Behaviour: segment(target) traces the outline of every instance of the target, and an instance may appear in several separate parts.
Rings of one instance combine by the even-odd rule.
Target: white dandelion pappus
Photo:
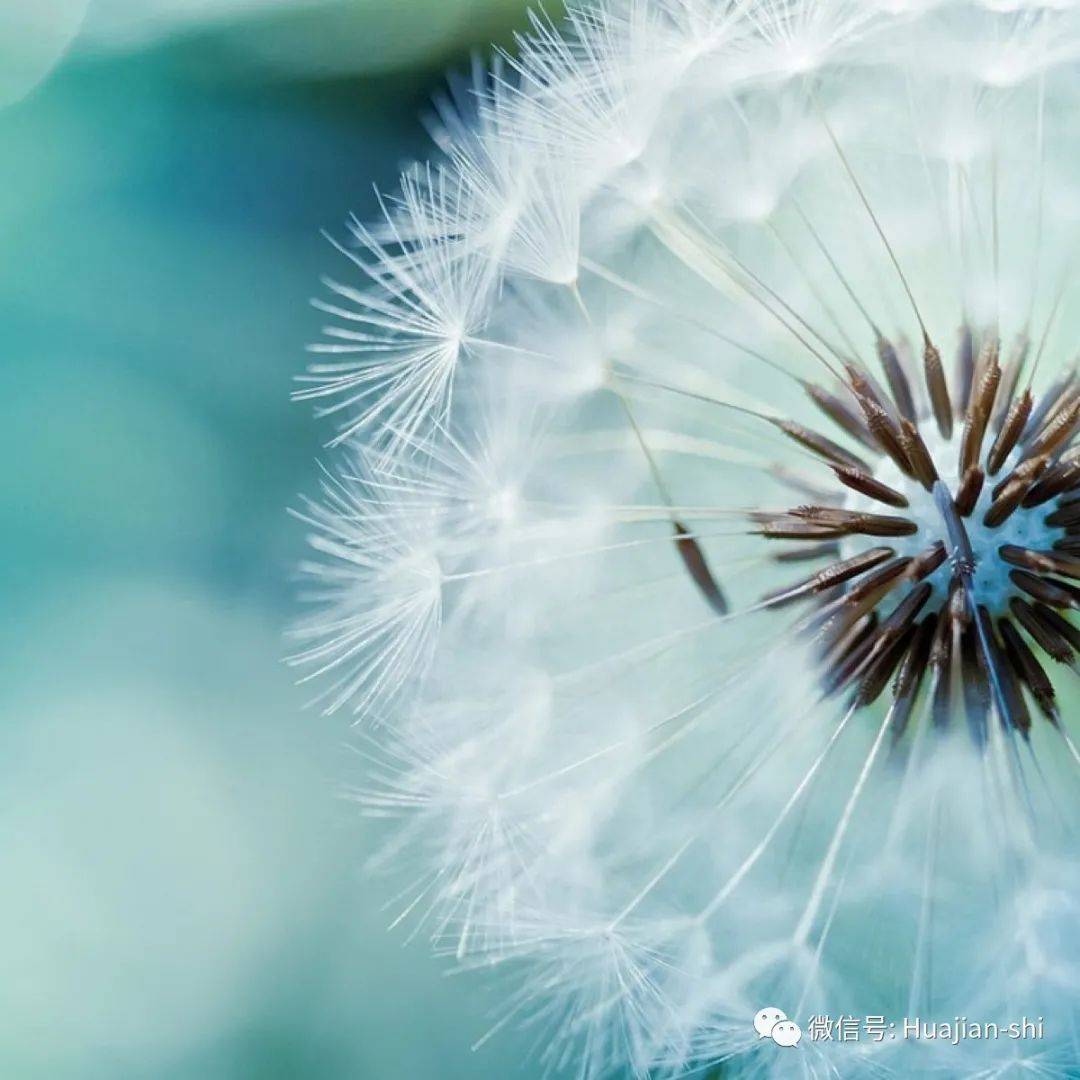
[[[447,217],[455,192],[447,188],[453,182],[444,170],[436,183],[404,185],[400,213],[409,227],[389,219],[389,237],[384,240],[355,219],[349,226],[355,248],[339,246],[339,251],[368,278],[367,291],[328,278],[324,281],[334,299],[314,301],[317,307],[341,322],[324,329],[328,340],[310,347],[312,352],[332,359],[310,365],[301,381],[309,384],[294,394],[298,400],[331,400],[320,408],[320,414],[347,416],[335,441],[339,444],[360,433],[369,436],[371,444],[383,439],[392,453],[403,435],[412,437],[423,420],[448,416],[456,369],[481,329],[486,299],[493,285],[490,267],[482,257],[462,255],[450,238],[432,233],[431,223]]]
[[[1080,802],[1076,679],[1080,604],[1080,392],[1075,277],[1080,264],[1080,12],[1072,3],[855,0],[606,0],[574,8],[562,27],[537,18],[513,55],[437,104],[438,164],[409,170],[381,225],[352,228],[365,285],[333,284],[326,351],[346,358],[314,365],[303,395],[330,402],[350,457],[304,516],[314,528],[316,600],[299,663],[330,682],[324,703],[368,721],[357,799],[367,812],[401,820],[398,836],[374,861],[402,879],[397,918],[474,977],[500,969],[513,987],[489,1037],[514,1024],[534,1033],[539,1069],[554,1076],[722,1074],[746,1076],[1072,1076],[1080,971],[1074,821]],[[1042,1040],[816,1042],[804,1022],[815,1014],[1005,1022],[1042,1016]],[[797,1047],[756,1039],[751,1020],[769,1002],[804,1028]]]
[[[348,702],[359,713],[387,709],[427,665],[434,648],[441,615],[442,579],[432,511],[388,476],[369,466],[361,454],[338,476],[327,473],[322,485],[323,501],[308,500],[296,516],[311,528],[310,545],[320,558],[302,564],[301,571],[312,584],[303,598],[319,610],[292,631],[301,648],[289,661],[309,669],[303,678],[324,680],[318,699],[330,713]]]

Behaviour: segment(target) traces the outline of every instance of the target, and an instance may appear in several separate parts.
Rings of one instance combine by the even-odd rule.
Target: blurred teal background
[[[421,940],[406,946],[384,907],[400,883],[367,879],[361,862],[374,839],[341,788],[357,776],[347,720],[309,711],[282,660],[303,531],[284,510],[314,484],[314,461],[328,432],[288,396],[320,319],[306,304],[322,271],[341,269],[319,229],[339,232],[348,211],[372,212],[372,182],[387,186],[407,159],[428,152],[418,117],[445,68],[464,65],[469,47],[507,36],[524,18],[519,0],[95,0],[0,1],[0,447],[5,461],[0,486],[0,705],[0,1077],[499,1077],[531,1073],[512,1034],[469,1052],[489,1025],[494,1001],[483,979],[448,977]]]

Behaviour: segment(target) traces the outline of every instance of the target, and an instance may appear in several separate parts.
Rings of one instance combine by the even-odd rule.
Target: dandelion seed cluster
[[[1076,677],[1080,599],[1080,329],[1073,281],[1080,241],[1080,10],[1062,0],[600,0],[555,26],[539,18],[515,50],[435,103],[436,163],[409,170],[378,224],[353,223],[321,306],[330,318],[299,395],[339,422],[320,497],[303,508],[316,556],[305,568],[314,605],[295,657],[328,710],[354,710],[368,764],[355,796],[371,814],[400,819],[394,842],[375,860],[403,877],[400,921],[464,967],[501,971],[511,993],[494,1029],[513,1021],[535,1032],[537,1060],[551,1075],[667,1075],[722,1066],[738,1076],[1076,1075],[1080,897],[1074,833],[1080,802]],[[764,1004],[806,1014],[1045,1019],[1045,1038],[1027,1043],[811,1042],[786,1050],[756,1036],[751,1019]]]

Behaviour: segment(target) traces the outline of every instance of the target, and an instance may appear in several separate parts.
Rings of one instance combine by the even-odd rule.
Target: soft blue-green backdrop
[[[314,461],[327,434],[288,394],[320,319],[306,304],[323,269],[341,269],[319,229],[339,230],[348,210],[372,211],[372,182],[389,186],[402,162],[427,150],[418,116],[445,68],[465,63],[467,52],[523,22],[518,0],[199,0],[48,0],[0,0],[0,606],[0,957],[0,1077],[359,1077],[498,1077],[536,1073],[522,1058],[524,1037],[506,1034],[473,1055],[467,1047],[486,1030],[497,993],[481,980],[448,976],[425,948],[386,931],[393,884],[364,876],[370,828],[338,793],[356,774],[347,721],[309,711],[282,662],[303,530],[284,511],[314,480]]]

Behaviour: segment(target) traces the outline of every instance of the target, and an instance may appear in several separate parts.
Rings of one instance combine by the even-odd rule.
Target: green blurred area
[[[329,432],[288,396],[320,317],[306,305],[324,271],[343,271],[320,229],[339,233],[347,212],[372,213],[375,183],[389,187],[403,162],[428,150],[418,117],[445,67],[466,64],[468,51],[524,22],[517,0],[391,0],[321,3],[102,0],[97,6],[54,0],[35,13],[0,0],[0,101],[0,228],[4,257],[0,266],[0,448],[7,463],[0,486],[2,703],[0,890],[0,1075],[7,1077],[498,1077],[531,1073],[512,1034],[468,1051],[498,1014],[480,979],[448,978],[423,939],[387,932],[398,882],[368,879],[362,864],[375,834],[340,792],[360,774],[347,717],[320,717],[282,662],[304,532],[284,510],[315,483],[314,463]]]

